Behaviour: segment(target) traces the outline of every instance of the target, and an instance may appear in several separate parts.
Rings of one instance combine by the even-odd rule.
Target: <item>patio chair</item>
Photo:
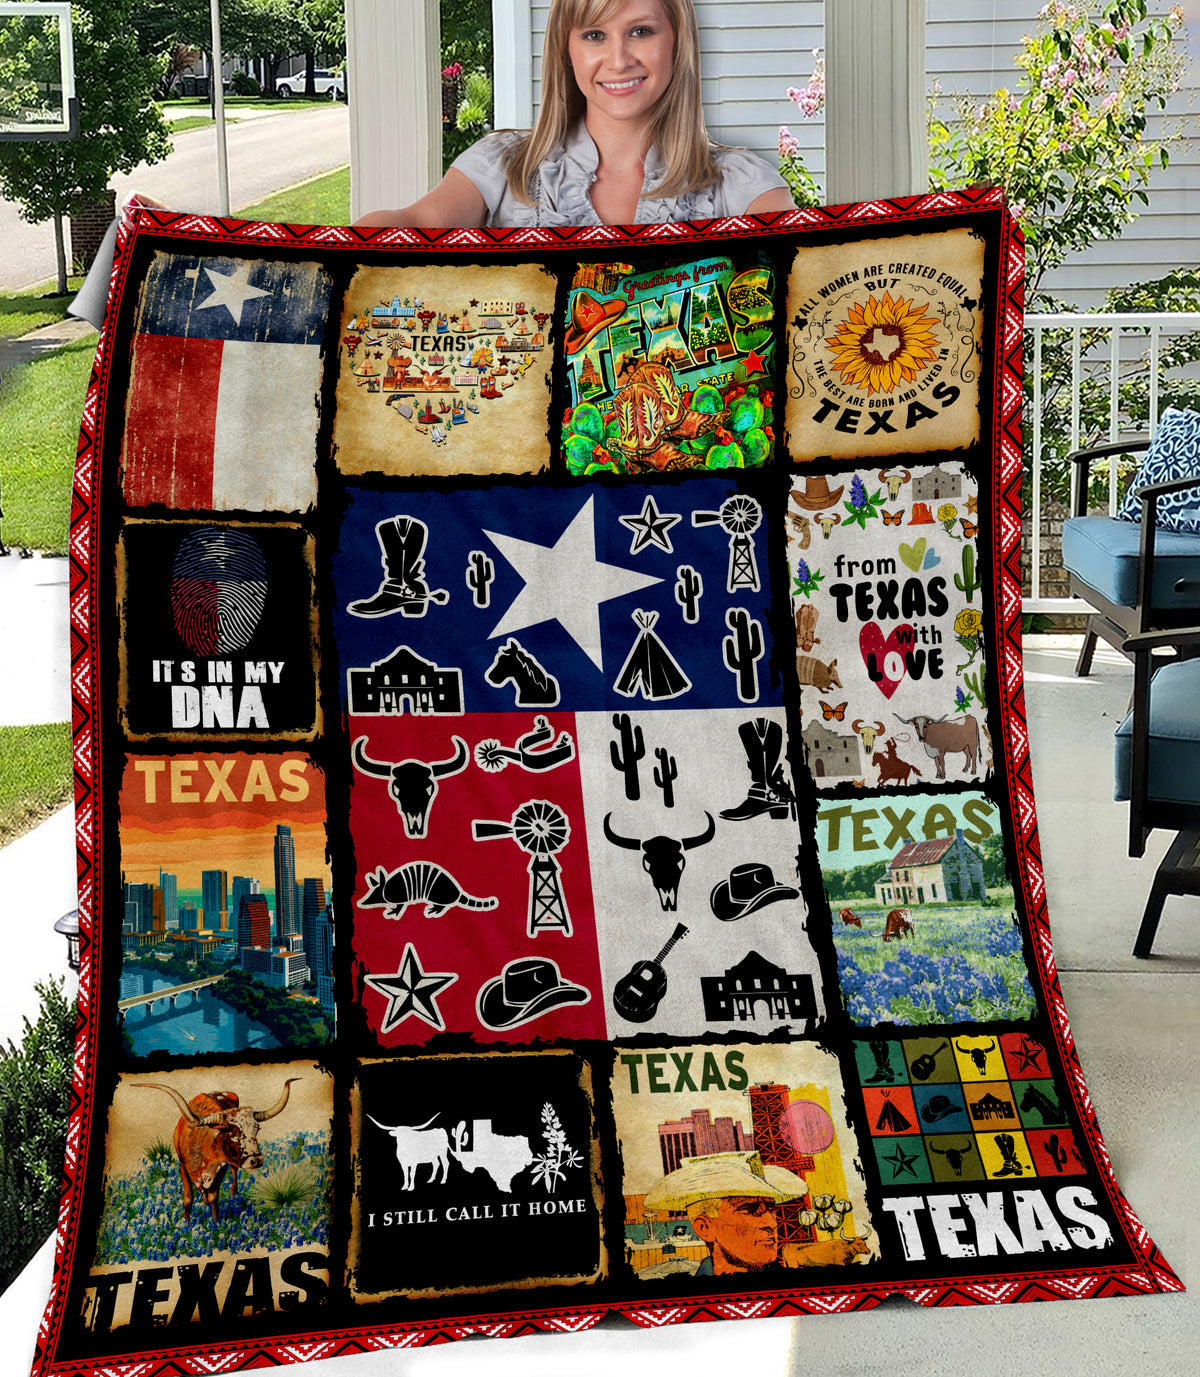
[[[1141,959],[1149,956],[1166,897],[1171,894],[1200,894],[1200,626],[1192,625],[1145,631],[1125,637],[1122,648],[1134,664],[1134,688],[1130,711],[1115,733],[1115,799],[1130,801],[1129,855],[1142,856],[1150,832],[1161,827],[1178,833],[1155,876],[1132,953]],[[1138,563],[1138,587],[1158,588],[1153,518],[1157,498],[1170,492],[1200,491],[1200,476],[1137,490],[1143,505],[1143,544]],[[1178,657],[1156,667],[1154,650],[1173,649]]]
[[[1156,467],[1155,445],[1167,450],[1183,430],[1190,445],[1200,436],[1200,413],[1167,411],[1154,441],[1117,442],[1077,451],[1068,456],[1075,469],[1073,512],[1062,528],[1062,560],[1070,578],[1070,591],[1093,607],[1074,671],[1081,677],[1089,674],[1097,637],[1128,654],[1128,637],[1200,621],[1200,524],[1192,532],[1181,526],[1171,499],[1197,485],[1197,479],[1183,477],[1176,458],[1171,482],[1147,483],[1144,476]],[[1099,458],[1112,458],[1149,451],[1117,518],[1087,515],[1087,495],[1091,462]],[[1169,510],[1163,517],[1177,528],[1164,530],[1157,508],[1163,498]],[[1141,503],[1141,521],[1137,521],[1137,503]],[[1190,473],[1200,473],[1200,459]],[[1171,437],[1160,445],[1164,433]]]

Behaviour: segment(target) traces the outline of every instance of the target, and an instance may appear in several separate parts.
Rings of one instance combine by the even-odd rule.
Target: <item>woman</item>
[[[459,156],[436,188],[406,208],[370,213],[356,222],[359,226],[542,226],[644,223],[783,211],[796,208],[783,178],[764,161],[744,151],[711,144],[701,108],[698,34],[692,0],[554,0],[547,22],[542,69],[541,106],[532,132],[503,131],[486,137]]]

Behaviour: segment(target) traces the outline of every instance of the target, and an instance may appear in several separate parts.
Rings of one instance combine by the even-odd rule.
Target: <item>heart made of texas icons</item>
[[[899,686],[906,674],[905,652],[914,646],[915,629],[909,624],[898,625],[886,639],[879,625],[873,621],[862,626],[859,638],[860,652],[872,682],[889,700]]]

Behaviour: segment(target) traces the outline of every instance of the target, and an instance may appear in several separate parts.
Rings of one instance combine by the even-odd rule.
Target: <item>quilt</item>
[[[82,963],[73,1111],[52,1298],[40,1331],[36,1374],[159,1374],[234,1370],[471,1336],[585,1329],[612,1312],[646,1324],[871,1308],[893,1293],[933,1306],[1143,1293],[1181,1288],[1118,1190],[1087,1095],[1056,979],[1038,845],[1021,682],[1019,549],[1022,244],[998,191],[974,191],[684,226],[444,232],[279,226],[139,209],[123,226],[79,444],[71,527],[74,724]]]

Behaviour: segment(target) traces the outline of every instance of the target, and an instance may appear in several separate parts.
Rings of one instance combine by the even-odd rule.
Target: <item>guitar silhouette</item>
[[[614,1007],[620,1016],[628,1021],[638,1023],[646,1022],[653,1017],[667,989],[667,978],[662,963],[674,945],[688,933],[688,928],[680,922],[671,937],[654,958],[637,962],[616,984],[612,997]]]
[[[940,1046],[931,1053],[922,1054],[915,1058],[911,1065],[912,1075],[920,1081],[924,1081],[931,1076],[936,1068],[935,1058],[939,1052],[948,1046],[948,1041],[943,1041]]]

